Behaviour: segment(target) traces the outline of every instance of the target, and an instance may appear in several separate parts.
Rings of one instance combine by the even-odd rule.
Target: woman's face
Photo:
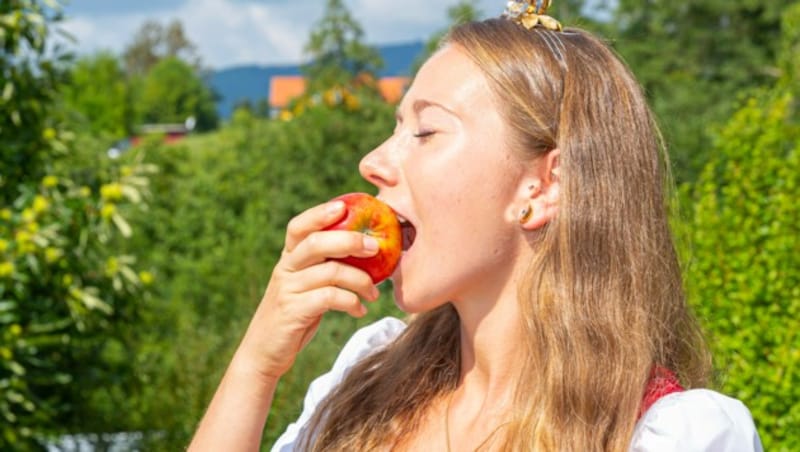
[[[398,109],[396,127],[392,136],[362,159],[360,166],[361,175],[380,189],[378,196],[394,208],[410,224],[404,228],[404,252],[393,278],[396,302],[405,312],[424,312],[449,301],[458,303],[475,299],[493,301],[508,287],[522,234],[517,221],[521,204],[518,196],[523,164],[508,150],[509,133],[480,70],[457,46],[447,46],[430,58],[421,69]]]

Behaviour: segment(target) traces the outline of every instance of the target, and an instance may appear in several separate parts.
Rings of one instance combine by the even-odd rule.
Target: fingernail
[[[333,215],[337,214],[343,209],[344,205],[345,204],[341,201],[332,201],[334,202],[330,202],[326,208],[326,211],[328,215]]]
[[[379,246],[378,241],[374,238],[370,236],[365,235],[363,238],[363,246],[365,250],[366,251],[370,252],[374,252],[378,250]]]

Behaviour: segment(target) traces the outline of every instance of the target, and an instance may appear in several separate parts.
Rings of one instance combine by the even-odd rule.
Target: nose
[[[389,150],[391,138],[390,138],[363,157],[359,164],[359,171],[363,178],[374,185],[379,189],[390,187],[396,185],[398,181],[398,172],[397,165],[391,160],[391,156]]]

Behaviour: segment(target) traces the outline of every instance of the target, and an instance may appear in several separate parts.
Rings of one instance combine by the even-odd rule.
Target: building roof
[[[307,83],[304,77],[300,76],[289,76],[279,75],[270,78],[269,99],[269,106],[276,109],[281,109],[286,108],[293,99],[302,95],[305,91]],[[396,103],[400,101],[410,81],[410,77],[397,76],[393,77],[383,77],[378,80],[378,89],[382,97],[389,103]]]
[[[389,103],[399,103],[405,93],[406,90],[410,81],[410,77],[397,76],[395,77],[383,77],[378,80],[378,88],[383,98]]]
[[[277,108],[281,109],[286,108],[291,100],[303,94],[306,88],[306,81],[304,77],[300,76],[274,76],[270,78],[269,99],[269,105],[273,108]]]

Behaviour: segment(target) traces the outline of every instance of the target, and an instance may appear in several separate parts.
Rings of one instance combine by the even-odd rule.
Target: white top
[[[693,389],[664,396],[651,406],[636,425],[630,448],[630,452],[687,452],[702,451],[725,452],[762,452],[763,448],[749,411],[740,401],[708,389]],[[331,370],[312,382],[305,397],[303,410],[298,420],[289,425],[273,446],[272,452],[290,452],[295,450],[295,443],[318,405],[343,378],[351,367],[364,357],[392,342],[405,329],[405,324],[399,319],[387,317],[360,329],[349,339],[337,358]]]

